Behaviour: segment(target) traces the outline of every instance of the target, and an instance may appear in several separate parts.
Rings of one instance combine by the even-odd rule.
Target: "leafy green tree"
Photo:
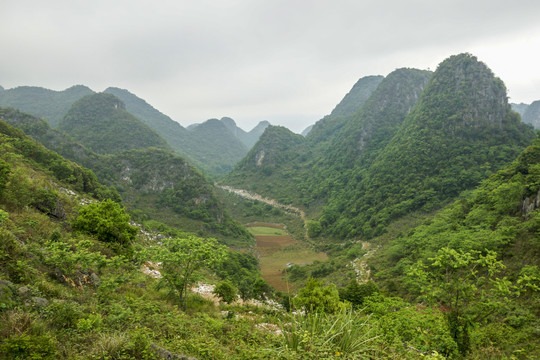
[[[92,203],[80,207],[78,216],[72,222],[73,228],[89,234],[94,235],[101,241],[123,245],[128,245],[134,240],[138,230],[137,226],[130,225],[130,217],[121,205],[109,199],[99,202]]]
[[[470,349],[470,331],[472,326],[484,319],[502,306],[512,291],[512,285],[505,279],[498,279],[494,276],[505,267],[497,258],[497,254],[492,251],[488,251],[484,254],[478,251],[463,252],[448,248],[441,248],[436,257],[430,259],[431,263],[425,266],[420,260],[412,267],[408,274],[412,283],[423,295],[426,300],[443,305],[447,310],[446,314],[447,324],[451,335],[456,343],[461,354],[465,355]],[[495,296],[497,293],[505,296]]]
[[[194,284],[197,279],[197,271],[203,268],[208,268],[220,261],[226,256],[226,247],[219,244],[216,239],[210,238],[206,239],[193,236],[188,237],[167,239],[163,240],[163,246],[155,247],[151,249],[153,253],[155,261],[161,262],[161,272],[162,276],[158,286],[167,288],[170,292],[178,296],[179,301],[185,311],[187,308],[187,294],[190,287]]]
[[[274,289],[263,279],[259,277],[255,281],[252,286],[252,294],[253,298],[264,300],[270,296],[271,296],[274,291]]]
[[[351,280],[348,285],[339,289],[339,295],[341,300],[350,302],[354,308],[358,308],[363,305],[365,298],[379,292],[379,288],[373,281],[369,281],[360,285],[357,280]]]
[[[309,220],[307,222],[307,232],[309,237],[312,238],[316,237],[317,236],[321,233],[322,229],[321,223],[319,221]]]
[[[1,195],[4,190],[9,179],[9,176],[11,172],[11,168],[10,168],[9,164],[2,160],[0,160],[0,197]]]
[[[300,289],[298,296],[294,298],[294,304],[298,307],[303,309],[308,312],[312,312],[335,313],[344,308],[344,304],[340,300],[338,291],[334,284],[332,284],[325,286],[318,280],[310,277],[304,288]]]
[[[235,287],[231,281],[225,280],[221,282],[214,288],[213,294],[214,294],[219,297],[222,301],[228,304],[229,304],[235,301],[237,297],[237,291]]]

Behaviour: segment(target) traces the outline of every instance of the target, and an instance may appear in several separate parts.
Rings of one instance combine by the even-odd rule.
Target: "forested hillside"
[[[119,106],[141,121],[167,141],[173,150],[187,159],[201,170],[212,176],[221,175],[231,170],[257,140],[268,123],[263,122],[247,133],[235,125],[226,131],[218,123],[216,127],[206,125],[198,131],[189,131],[168,116],[153,107],[144,100],[138,97],[127,90],[109,86],[104,93],[116,96],[125,105]],[[11,107],[44,119],[53,127],[57,127],[66,114],[77,101],[88,95],[96,94],[93,90],[81,85],[77,85],[63,91],[55,91],[43,88],[26,86],[0,91],[0,106]],[[134,119],[130,119],[124,126],[133,126]],[[107,127],[102,124],[98,127],[103,130]],[[81,130],[79,136],[83,136],[85,132]],[[125,118],[129,116],[124,114],[119,118]],[[139,129],[138,125],[133,129]],[[107,132],[102,135],[107,136]]]
[[[55,130],[51,129],[46,122],[15,110],[1,108],[0,119],[20,128],[47,147],[72,160],[93,170],[101,182],[118,189],[127,206],[138,211],[143,219],[154,218],[171,226],[180,226],[192,231],[221,238],[238,243],[250,243],[253,237],[239,224],[231,218],[216,198],[212,187],[200,172],[181,157],[163,149],[152,148],[121,152],[110,156],[97,154]]]
[[[5,90],[0,92],[0,107],[9,107],[16,108],[22,111],[47,120],[52,127],[56,126],[68,111],[74,102],[87,95],[95,93],[86,86],[80,85],[76,85],[62,91],[55,91],[39,87],[23,86]]]
[[[328,116],[316,123],[312,131],[306,136],[305,140],[292,136],[277,138],[276,133],[264,134],[245,159],[240,162],[235,170],[225,178],[224,182],[254,190],[285,202],[303,205],[311,214],[317,214],[322,204],[326,203],[331,194],[342,191],[344,184],[359,170],[351,170],[367,163],[366,159],[375,157],[377,149],[383,148],[416,102],[431,73],[412,69],[400,69],[391,73],[384,79],[377,77],[361,78],[354,87],[357,92],[360,84],[366,86],[362,92],[371,94],[352,116]],[[269,153],[275,158],[283,160],[265,164],[264,159],[258,168],[254,167],[257,155]],[[348,94],[340,104],[347,104]],[[371,90],[374,82],[379,85],[375,90]]]
[[[0,359],[159,359],[177,353],[204,356],[205,351],[234,357],[243,351],[228,350],[228,346],[217,344],[221,336],[213,334],[211,323],[225,325],[217,307],[212,302],[187,292],[179,293],[176,287],[193,286],[202,266],[205,279],[217,283],[224,279],[224,286],[241,287],[241,283],[262,284],[255,257],[247,253],[234,253],[212,238],[204,239],[178,229],[164,227],[168,232],[167,236],[133,225],[116,192],[100,184],[92,172],[64,159],[36,142],[17,129],[0,120],[0,324]],[[244,345],[244,351],[256,352],[256,347],[270,345],[263,334],[251,333],[249,324],[244,326],[234,343],[240,344],[249,337],[251,345]],[[161,274],[177,281],[172,283],[155,279],[150,267],[153,262],[162,261]],[[245,299],[265,296],[264,289],[257,293],[246,290],[242,293]],[[178,248],[185,250],[191,248],[198,257],[184,258]],[[205,350],[196,350],[202,343],[209,340],[217,342]],[[176,273],[179,263],[184,270],[190,266],[189,271],[182,274]],[[174,346],[168,339],[170,333],[175,333]]]
[[[496,78],[488,67],[469,54],[455,55],[441,63],[435,73],[411,69],[399,69],[388,75],[354,115],[347,117],[328,117],[318,122],[302,144],[292,141],[284,145],[261,149],[257,143],[252,151],[224,181],[259,192],[264,195],[305,207],[309,214],[317,218],[321,226],[321,234],[341,238],[361,236],[367,238],[383,233],[388,223],[412,211],[430,211],[445,204],[464,190],[473,188],[491,173],[505,166],[525,148],[535,136],[532,128],[521,123],[519,115],[511,111],[507,99],[506,88],[500,79]],[[258,168],[253,167],[255,154],[261,154],[277,153],[274,157],[286,159],[273,165],[272,171],[262,163]]]
[[[426,87],[418,103],[404,121],[403,125],[354,187],[349,187],[350,192],[344,192],[329,211],[334,213],[340,205],[345,209],[332,224],[323,217],[325,226],[335,233],[344,236],[362,235],[368,237],[381,233],[388,222],[411,211],[422,209],[427,211],[440,206],[466,189],[473,188],[490,173],[509,163],[535,137],[532,129],[522,124],[518,115],[510,110],[504,85],[486,66],[471,55],[461,54],[450,58],[441,63]]]
[[[382,243],[383,248],[371,262],[375,280],[393,292],[411,297],[418,297],[417,301],[428,301],[447,306],[456,323],[464,333],[463,346],[478,342],[475,336],[497,338],[497,347],[509,351],[523,347],[527,353],[536,351],[540,345],[540,339],[535,330],[539,325],[540,254],[540,140],[537,138],[508,168],[500,171],[481,183],[479,187],[462,198],[447,206],[421,225],[397,236],[388,243]],[[492,261],[498,260],[502,263],[490,269],[496,279],[489,283],[481,281],[481,276],[486,276],[482,269],[475,273],[473,258],[480,256],[493,256]],[[443,272],[445,268],[449,271],[444,277]]]
[[[112,94],[99,93],[86,96],[75,102],[58,125],[58,129],[66,133],[83,145],[97,153],[104,154],[118,153],[130,149],[152,147],[168,148],[168,144],[157,133],[126,111],[124,103]]]

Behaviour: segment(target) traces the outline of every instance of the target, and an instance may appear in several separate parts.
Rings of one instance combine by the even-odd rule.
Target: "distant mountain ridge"
[[[95,93],[89,88],[82,85],[76,85],[62,91],[55,91],[39,87],[27,86],[22,86],[11,89],[5,89],[0,92],[0,107],[12,107],[41,118],[45,118],[51,126],[55,127],[65,115],[74,102],[87,95]]]
[[[205,172],[214,175],[219,175],[230,171],[239,160],[247,154],[248,149],[252,147],[269,123],[263,121],[248,133],[237,127],[233,120],[229,118],[227,132],[223,132],[221,127],[214,129],[206,127],[204,131],[192,132],[182,126],[177,122],[153,107],[144,100],[138,97],[127,90],[114,87],[109,87],[103,92],[118,97],[125,105],[125,109],[155,131],[179,154],[183,156]],[[0,91],[0,106],[8,106],[47,120],[51,126],[56,127],[74,103],[85,96],[96,93],[86,86],[78,85],[62,91],[55,91],[37,87],[24,86]],[[219,136],[210,138],[206,136]]]
[[[522,121],[525,123],[530,124],[536,129],[540,129],[540,100],[536,101],[535,101],[529,105],[527,107],[523,113],[522,116]]]
[[[267,127],[271,125],[268,121],[262,121],[257,124],[251,131],[247,132],[241,128],[237,126],[236,122],[232,118],[226,117],[222,117],[219,121],[223,123],[228,130],[245,145],[248,150],[254,145]],[[192,131],[204,123],[200,123],[196,124],[192,124],[187,127],[188,130]],[[208,119],[205,123],[212,120],[218,120],[216,119]]]

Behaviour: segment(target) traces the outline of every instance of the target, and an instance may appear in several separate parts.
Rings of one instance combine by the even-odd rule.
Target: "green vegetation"
[[[214,294],[219,297],[222,301],[228,304],[232,303],[233,302],[237,299],[237,291],[233,283],[227,280],[223,280],[218,284],[216,285],[214,290],[213,293]]]
[[[58,125],[58,129],[66,133],[83,145],[97,153],[102,154],[118,153],[129,149],[153,147],[168,148],[168,144],[153,130],[125,110],[125,105],[113,95],[101,93],[86,96],[75,102]]]
[[[268,227],[258,226],[252,226],[248,227],[248,229],[254,236],[261,235],[273,235],[282,236],[287,234],[286,230],[281,229]]]
[[[382,80],[360,108],[343,108],[344,114],[328,116],[316,126],[312,135],[302,138],[281,127],[269,127],[251,152],[225,180],[240,184],[257,180],[249,189],[306,209],[307,221],[284,210],[214,189],[187,161],[164,148],[144,147],[100,156],[50,128],[46,122],[12,109],[0,109],[0,118],[9,120],[50,148],[69,155],[76,164],[45,148],[19,130],[0,120],[0,359],[160,359],[182,355],[205,359],[505,359],[526,360],[538,357],[540,320],[540,139],[509,110],[504,86],[486,66],[467,53],[444,60],[435,73],[400,68]],[[108,112],[108,101],[87,113]],[[340,105],[351,104],[358,88]],[[252,225],[251,234],[238,221]]]
[[[80,85],[76,85],[62,91],[55,91],[39,87],[23,86],[5,90],[0,92],[0,107],[9,107],[18,109],[23,112],[31,114],[39,118],[45,118],[52,127],[56,126],[68,111],[74,102],[85,96],[95,93],[86,86]]]
[[[195,276],[198,269],[210,267],[213,264],[221,261],[225,255],[226,249],[224,246],[218,244],[215,239],[204,239],[191,236],[186,238],[180,238],[164,239],[162,246],[153,247],[149,251],[153,253],[150,257],[156,262],[161,263],[161,270],[162,277],[159,285],[166,287],[172,293],[177,295],[180,303],[186,311],[188,305],[187,300],[188,291],[197,279]]]
[[[185,129],[177,122],[155,109],[145,101],[126,90],[112,87],[103,91],[117,97],[125,104],[127,111],[135,116],[159,134],[171,147],[174,151],[187,159],[200,170],[211,176],[221,175],[231,170],[240,159],[245,156],[249,148],[253,145],[260,134],[246,133],[234,125],[233,129],[226,124],[228,118],[224,118],[219,121],[214,119],[201,124],[194,129]]]
[[[230,243],[244,244],[252,240],[252,236],[239,224],[230,217],[214,194],[213,188],[199,172],[182,158],[164,149],[149,148],[145,149],[135,149],[108,156],[98,155],[49,127],[46,122],[12,109],[0,109],[0,118],[20,128],[49,148],[74,161],[92,169],[100,180],[111,187],[110,191],[103,187],[96,188],[95,193],[99,198],[111,198],[118,201],[121,196],[115,192],[118,188],[128,208],[137,208],[145,214],[173,226],[180,226],[189,231],[204,235],[224,238]],[[69,175],[60,165],[55,170]],[[182,191],[174,191],[173,187],[180,188]],[[49,158],[60,157],[55,154]],[[97,178],[92,174],[95,178],[91,181],[97,182]],[[185,185],[178,179],[184,179]]]
[[[78,210],[78,216],[72,221],[71,225],[75,230],[79,230],[88,234],[96,236],[98,240],[111,243],[115,243],[124,246],[129,246],[133,241],[138,231],[137,227],[130,225],[130,217],[119,204],[111,200],[107,200],[97,203],[92,203],[82,206]]]

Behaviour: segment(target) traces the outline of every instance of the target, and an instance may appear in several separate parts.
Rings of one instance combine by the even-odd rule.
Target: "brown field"
[[[288,263],[303,264],[311,263],[316,260],[323,261],[327,259],[326,254],[315,252],[307,243],[296,240],[287,234],[282,236],[274,235],[256,235],[256,247],[260,256],[259,260],[263,278],[278,291],[289,291],[288,286],[283,276],[283,271]],[[275,224],[252,223],[247,226],[268,227]],[[272,226],[273,229],[283,229],[283,227]]]
[[[276,235],[256,235],[256,245],[259,251],[262,251],[266,249],[275,249],[273,250],[288,246],[293,245],[298,242],[289,235],[280,236]]]

